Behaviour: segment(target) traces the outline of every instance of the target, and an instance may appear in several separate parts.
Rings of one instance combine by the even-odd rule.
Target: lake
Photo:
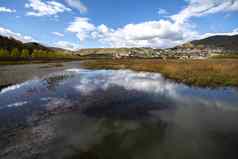
[[[81,68],[79,62],[68,62],[58,66],[46,64],[39,64],[8,66],[0,66],[0,76],[2,83],[0,90],[0,158],[7,159],[29,159],[36,158],[50,159],[54,158],[61,159],[165,159],[175,159],[198,158],[209,159],[213,158],[220,159],[226,158],[233,159],[238,159],[238,88],[234,87],[218,88],[202,88],[189,86],[166,79],[157,73],[139,72],[128,70],[89,70]]]

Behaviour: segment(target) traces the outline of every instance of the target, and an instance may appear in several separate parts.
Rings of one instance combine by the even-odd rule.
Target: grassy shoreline
[[[65,58],[66,59],[61,58],[63,59],[38,59],[30,60],[24,59],[26,60],[22,59],[24,60],[0,60],[0,66],[3,65],[12,65],[27,64],[35,64],[48,63],[52,63],[63,62],[78,61],[82,59],[75,59],[77,58],[73,59]]]
[[[157,72],[162,74],[164,77],[180,82],[190,85],[206,87],[233,86],[238,86],[238,59],[219,59],[197,60],[190,60],[186,61],[174,60],[165,60],[167,61],[156,59],[122,59],[120,60],[92,60],[84,61],[81,66],[88,69],[129,69],[137,71]]]

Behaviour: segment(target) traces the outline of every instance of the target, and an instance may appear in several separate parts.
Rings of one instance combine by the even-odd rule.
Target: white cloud
[[[238,0],[188,0],[188,5],[185,9],[181,10],[178,14],[171,16],[171,18],[166,20],[153,21],[149,21],[137,24],[128,24],[121,28],[113,29],[108,28],[104,25],[100,27],[98,27],[97,32],[92,35],[100,39],[100,41],[107,43],[114,47],[132,47],[136,46],[155,47],[159,47],[163,48],[175,46],[191,40],[199,39],[215,35],[233,35],[237,34],[237,30],[229,33],[215,33],[199,34],[196,30],[194,26],[189,20],[190,18],[195,17],[221,12],[238,11]],[[159,13],[163,14],[167,11],[160,8]]]
[[[160,47],[164,48],[168,47],[175,46],[184,42],[195,38],[198,34],[189,27],[191,26],[184,24],[182,25],[173,23],[171,20],[147,21],[142,23],[134,24],[128,24],[120,28],[114,29],[110,28],[103,24],[97,27],[93,24],[92,24],[88,18],[77,17],[74,22],[71,23],[67,30],[71,32],[76,33],[77,36],[81,41],[87,38],[91,38],[95,40],[99,40],[103,44],[109,45],[112,47]]]
[[[95,26],[92,24],[91,24],[89,19],[84,17],[76,17],[74,21],[71,23],[67,29],[67,31],[74,33],[76,33],[76,35],[80,40],[81,41],[82,41],[89,37],[91,32],[95,30]]]
[[[75,44],[76,43],[72,43],[65,41],[60,41],[56,43],[55,42],[54,46],[64,49],[65,49],[69,50],[74,51],[79,49],[79,45]]]
[[[237,28],[232,31],[234,32],[238,32],[238,28]]]
[[[7,105],[8,108],[16,107],[20,107],[25,105],[29,103],[26,101],[22,101],[24,102],[18,102],[11,104]]]
[[[89,94],[94,91],[99,90],[106,90],[110,88],[110,87],[117,86],[122,87],[127,90],[134,90],[142,92],[158,94],[162,93],[162,94],[166,91],[170,96],[177,97],[177,94],[175,94],[176,89],[177,91],[177,86],[175,83],[169,82],[163,79],[163,78],[160,74],[152,73],[140,72],[136,72],[128,70],[98,70],[91,72],[93,71],[86,71],[82,69],[68,69],[67,72],[70,72],[74,74],[80,74],[81,78],[79,79],[79,83],[74,86],[75,89],[81,93],[85,94]],[[88,76],[88,74],[90,74],[93,76]],[[97,79],[96,81],[95,83],[95,79]],[[93,78],[91,77],[96,76]]]
[[[165,48],[178,45],[179,44],[183,43],[183,42],[194,38],[197,37],[197,32],[194,31],[186,25],[180,25],[175,24],[168,20],[160,20],[158,21],[149,21],[141,23],[135,24],[128,24],[122,27],[123,28],[111,29],[107,27],[108,26],[102,25],[98,26],[96,31],[94,32],[93,33],[93,37],[96,38],[100,39],[101,42],[107,43],[113,47],[158,47]]]
[[[55,17],[58,13],[62,13],[66,11],[71,11],[71,9],[58,2],[54,1],[48,1],[44,2],[40,0],[27,0],[30,2],[26,4],[25,3],[25,7],[33,10],[28,12],[27,11],[27,15],[32,16],[44,16],[49,15],[47,16],[55,15]]]
[[[32,37],[28,36],[25,36],[19,33],[14,32],[8,29],[1,27],[0,28],[0,35],[8,37],[12,37],[23,42],[30,42],[35,41]]]
[[[231,32],[216,33],[207,33],[200,35],[199,39],[202,39],[207,38],[213,36],[220,35],[229,36],[238,35],[238,28],[235,29]]]
[[[87,8],[80,0],[65,0],[68,5],[79,10],[81,14],[82,13],[86,13],[88,9]]]
[[[87,38],[91,38],[111,47],[153,47],[166,48],[175,46],[193,40],[199,39],[210,36],[215,35],[233,35],[237,33],[237,30],[229,33],[213,33],[201,34],[196,31],[196,26],[189,20],[193,17],[198,17],[210,14],[221,12],[227,12],[234,11],[238,10],[238,0],[188,0],[188,6],[187,6],[177,14],[171,16],[167,19],[165,19],[154,21],[147,21],[140,23],[132,24],[128,24],[119,28],[111,28],[103,24],[98,26],[93,25],[88,18],[76,18],[74,22],[71,23],[67,30],[76,34],[79,39],[83,40]],[[159,10],[160,14],[165,14],[167,10]]]
[[[64,34],[62,33],[56,32],[52,32],[52,34],[60,37],[64,37]]]
[[[236,0],[186,0],[189,2],[188,6],[177,14],[170,17],[178,23],[183,23],[188,20],[192,17],[197,17],[220,12],[238,11],[238,1]]]
[[[137,24],[129,24],[121,28],[113,29],[108,28],[106,25],[101,25],[97,27],[97,30],[92,33],[94,39],[99,39],[103,44],[108,44],[112,47],[152,47],[167,48],[182,44],[186,42],[199,39],[203,39],[209,37],[219,35],[224,35],[229,36],[238,35],[238,28],[237,28],[230,32],[218,32],[201,34],[195,30],[191,23],[186,23],[188,22],[182,24],[178,23],[168,20],[161,20],[157,21],[150,21]]]
[[[0,6],[0,12],[13,13],[17,12],[16,11],[15,9],[11,9],[3,6]]]
[[[168,11],[162,8],[161,7],[158,11],[159,16],[160,15],[164,15],[168,14]]]

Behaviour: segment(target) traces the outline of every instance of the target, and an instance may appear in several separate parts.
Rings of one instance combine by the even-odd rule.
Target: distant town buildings
[[[201,45],[194,45],[190,43],[188,43],[183,45],[172,48],[166,49],[141,48],[112,48],[86,49],[82,49],[79,53],[80,56],[85,56],[111,58],[115,59],[130,58],[148,58],[175,59],[180,59],[184,60],[189,59],[205,59],[209,57],[209,56],[213,56],[222,54],[227,53],[231,53],[235,51],[214,47],[209,47]]]

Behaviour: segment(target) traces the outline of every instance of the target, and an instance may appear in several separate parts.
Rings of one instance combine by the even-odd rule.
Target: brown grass
[[[168,78],[173,79],[179,82],[183,82],[187,84],[195,85],[200,86],[209,86],[213,87],[220,86],[238,86],[238,59],[220,59],[198,60],[190,60],[186,61],[174,60],[169,60],[165,61],[156,59],[122,59],[120,60],[94,60],[84,61],[82,65],[83,67],[91,69],[130,69],[138,71],[158,72]]]

